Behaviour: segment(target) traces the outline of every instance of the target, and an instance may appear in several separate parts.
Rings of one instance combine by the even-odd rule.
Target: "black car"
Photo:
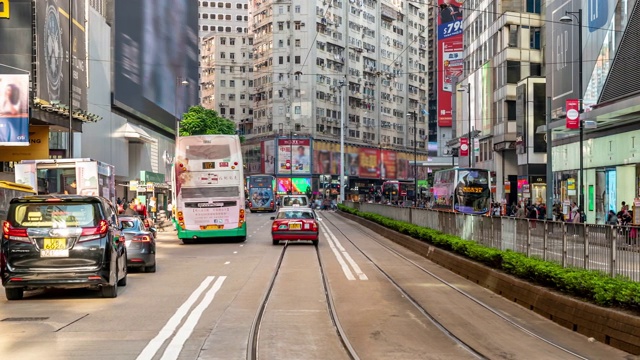
[[[127,265],[130,267],[135,267],[139,268],[143,271],[152,273],[156,272],[156,242],[154,232],[147,229],[142,220],[136,216],[120,216],[119,219],[125,239],[128,257],[127,258]]]
[[[42,195],[22,197],[11,200],[6,221],[3,221],[0,262],[0,275],[8,300],[20,300],[24,291],[42,288],[77,288],[84,287],[100,289],[102,296],[112,298],[117,296],[119,286],[125,286],[127,281],[127,254],[122,230],[116,215],[116,210],[109,200],[101,197],[72,195]]]

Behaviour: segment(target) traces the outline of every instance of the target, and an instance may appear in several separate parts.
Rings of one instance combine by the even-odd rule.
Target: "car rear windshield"
[[[89,227],[98,225],[100,217],[95,204],[89,203],[61,203],[57,204],[45,203],[19,203],[13,204],[9,214],[8,221],[15,227],[52,227],[56,228],[73,227]]]
[[[307,197],[302,196],[304,197],[285,197],[283,200],[283,206],[309,206]]]
[[[120,222],[123,228],[123,230],[128,231],[126,230],[132,231],[139,230],[139,228],[138,221],[134,219],[121,219]]]
[[[276,218],[279,219],[313,219],[314,217],[312,213],[308,211],[283,211],[279,212]]]

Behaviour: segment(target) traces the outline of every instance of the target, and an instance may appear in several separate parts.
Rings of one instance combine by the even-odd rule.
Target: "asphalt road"
[[[182,245],[171,231],[159,233],[157,274],[130,273],[127,287],[121,287],[117,299],[100,299],[98,292],[86,290],[27,292],[23,301],[7,301],[0,294],[0,359],[245,359],[252,326],[284,247],[271,245],[269,214],[248,214],[249,236],[245,243],[230,242]],[[319,250],[340,325],[359,359],[477,359],[466,347],[474,349],[488,358],[521,359],[631,359],[626,354],[562,328],[380,238],[369,230],[345,220],[332,212],[319,212],[322,222]],[[315,248],[310,244],[288,245],[259,329],[258,354],[260,359],[349,359],[330,317]],[[482,307],[381,245],[389,246],[486,305]],[[409,295],[423,310],[407,300]]]

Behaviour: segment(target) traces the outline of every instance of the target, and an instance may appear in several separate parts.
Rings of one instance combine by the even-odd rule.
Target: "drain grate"
[[[43,321],[49,319],[49,317],[8,317],[10,318],[5,318],[1,320],[0,321],[5,322],[24,322],[39,321]]]

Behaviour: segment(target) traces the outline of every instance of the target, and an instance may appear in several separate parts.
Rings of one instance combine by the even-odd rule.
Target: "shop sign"
[[[530,179],[530,183],[535,184],[546,184],[546,176],[531,176]]]
[[[580,125],[579,101],[578,99],[577,99],[566,99],[566,129],[579,129]]]
[[[139,184],[137,180],[132,180],[130,181],[129,182],[129,191],[137,191],[138,187]]]

